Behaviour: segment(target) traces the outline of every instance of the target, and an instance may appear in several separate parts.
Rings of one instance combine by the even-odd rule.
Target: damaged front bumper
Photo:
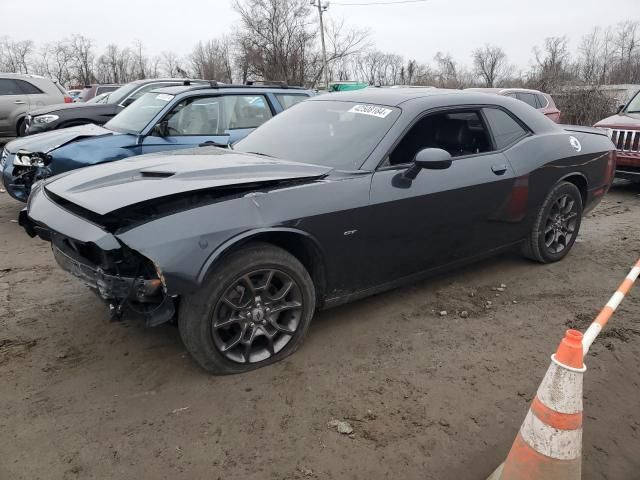
[[[2,175],[2,182],[6,190],[12,198],[22,202],[26,202],[30,194],[32,186],[38,181],[49,177],[53,174],[47,166],[38,166],[32,165],[24,166],[15,164],[17,154],[8,152],[6,149],[2,153],[2,158],[0,163],[0,167]]]
[[[148,259],[120,244],[113,235],[86,221],[68,212],[46,198],[39,184],[29,202],[28,208],[21,211],[19,217],[19,223],[31,237],[37,236],[51,243],[53,254],[59,266],[81,280],[102,299],[109,305],[111,315],[115,318],[121,317],[126,307],[145,317],[148,326],[155,326],[170,320],[175,316],[175,300],[167,294],[163,282]],[[47,219],[48,223],[43,222],[43,218]]]

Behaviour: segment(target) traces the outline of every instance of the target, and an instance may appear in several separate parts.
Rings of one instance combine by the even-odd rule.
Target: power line
[[[364,6],[387,5],[405,4],[412,3],[424,3],[430,0],[397,0],[395,1],[368,2],[362,3],[349,3],[335,2],[331,2],[331,5],[350,6]]]

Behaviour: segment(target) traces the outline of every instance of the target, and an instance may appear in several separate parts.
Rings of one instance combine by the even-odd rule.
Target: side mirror
[[[451,155],[445,150],[437,148],[426,148],[419,151],[414,158],[413,163],[405,172],[404,176],[412,180],[415,179],[421,169],[439,170],[446,169],[450,167],[452,163]]]
[[[619,105],[616,112],[617,113],[619,114],[620,113],[624,110],[625,105],[623,104],[621,105]]]
[[[158,122],[154,127],[152,131],[152,135],[155,136],[162,137],[166,137],[168,134],[168,121],[164,121]]]
[[[449,168],[452,163],[452,158],[449,152],[438,148],[426,148],[419,151],[414,158],[412,165],[405,171],[395,176],[392,182],[393,186],[400,188],[408,188],[422,169],[437,170],[441,170]]]

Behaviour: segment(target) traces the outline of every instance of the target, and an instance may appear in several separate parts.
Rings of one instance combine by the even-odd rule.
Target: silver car
[[[23,135],[26,127],[25,118],[29,110],[53,104],[70,103],[71,99],[57,82],[41,76],[26,74],[0,73],[0,137],[11,137]]]

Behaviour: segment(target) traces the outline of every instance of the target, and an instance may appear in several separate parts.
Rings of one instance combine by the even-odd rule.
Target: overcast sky
[[[572,49],[576,49],[581,36],[596,26],[605,27],[627,19],[640,20],[640,0],[432,0],[422,3],[390,5],[355,6],[338,5],[338,3],[369,3],[394,0],[338,0],[330,3],[329,14],[335,17],[344,17],[350,25],[370,28],[375,46],[383,51],[396,53],[424,62],[430,62],[437,51],[450,52],[459,62],[470,63],[470,50],[486,43],[499,45],[506,51],[511,62],[526,69],[530,65],[532,46],[542,43],[544,37],[568,35]],[[38,45],[79,33],[94,39],[99,49],[112,42],[125,47],[140,38],[150,56],[171,49],[181,55],[188,54],[196,42],[230,32],[237,19],[230,0],[0,0],[1,36],[7,35],[15,39],[33,39]]]

